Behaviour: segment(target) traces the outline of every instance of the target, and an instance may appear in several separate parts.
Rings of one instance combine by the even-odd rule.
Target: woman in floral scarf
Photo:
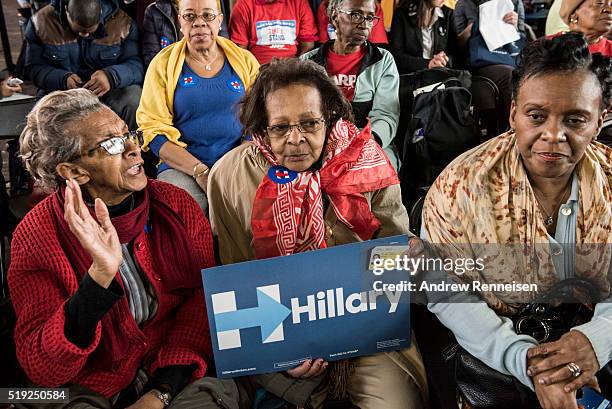
[[[582,36],[574,33],[532,43],[523,50],[518,68],[513,74],[514,90],[510,121],[512,130],[462,155],[447,167],[429,191],[424,206],[423,235],[450,257],[483,257],[486,250],[485,269],[464,274],[459,280],[472,282],[537,284],[540,295],[562,280],[576,277],[590,282],[605,301],[596,305],[592,321],[572,328],[557,341],[538,345],[534,338],[516,333],[509,318],[516,313],[520,303],[530,301],[535,295],[516,292],[480,291],[479,296],[487,303],[432,303],[428,307],[455,335],[461,346],[492,368],[515,377],[522,383],[535,391],[541,406],[545,408],[576,408],[576,390],[587,384],[596,385],[595,374],[612,360],[612,309],[610,305],[610,241],[612,225],[612,150],[595,141],[602,126],[610,96],[610,62],[608,58],[589,54],[588,45]],[[513,245],[517,251],[512,257],[491,251]]]
[[[245,127],[245,133],[253,136],[252,141],[236,148],[221,159],[211,172],[209,184],[211,220],[218,238],[220,259],[225,264],[292,254],[342,244],[408,233],[408,217],[402,205],[398,178],[388,159],[372,137],[369,124],[361,132],[352,122],[351,106],[323,69],[313,62],[291,59],[274,61],[262,68],[241,109],[241,120]],[[274,374],[276,380],[291,379],[312,407],[319,407],[328,390],[337,396],[346,394],[362,409],[386,408],[391,409],[422,408],[426,385],[421,358],[414,346],[404,351],[378,354],[330,364],[320,359],[310,360],[284,374]],[[307,403],[303,400],[282,396],[286,400],[300,408]]]

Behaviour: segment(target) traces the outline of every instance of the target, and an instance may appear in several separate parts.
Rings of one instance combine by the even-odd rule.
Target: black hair
[[[426,11],[433,9],[433,4],[432,0],[400,0],[396,8],[401,8],[408,9],[416,13],[417,27],[424,28],[426,16]]]
[[[262,66],[255,81],[241,103],[239,118],[243,126],[243,134],[247,135],[256,133],[261,135],[268,125],[268,118],[266,106],[266,98],[273,92],[291,85],[298,84],[315,87],[321,95],[321,109],[329,130],[339,119],[354,120],[351,106],[335,83],[328,75],[324,68],[311,60],[300,60],[296,58],[282,59],[274,58],[270,63]]]
[[[68,0],[67,11],[70,16],[70,19],[75,23],[85,28],[91,27],[99,23],[101,14],[101,5],[99,0]]]
[[[612,66],[610,58],[599,54],[590,54],[587,41],[582,33],[570,32],[550,39],[542,38],[532,42],[523,49],[518,58],[517,68],[513,71],[512,78],[513,89],[512,98],[516,100],[520,87],[527,79],[548,74],[562,72],[575,72],[579,70],[585,70],[593,73],[598,80],[601,90],[601,110],[606,109],[609,105],[612,94]]]

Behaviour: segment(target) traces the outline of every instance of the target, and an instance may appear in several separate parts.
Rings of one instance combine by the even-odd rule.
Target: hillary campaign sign
[[[373,282],[396,282],[400,273],[406,278],[406,272],[388,272],[381,276],[372,275],[370,262],[373,249],[383,246],[407,245],[408,236],[396,236],[287,256],[210,268],[202,272],[215,361],[218,377],[224,378],[287,370],[308,359],[322,358],[331,361],[409,347],[410,338],[409,307],[409,291],[376,290]]]

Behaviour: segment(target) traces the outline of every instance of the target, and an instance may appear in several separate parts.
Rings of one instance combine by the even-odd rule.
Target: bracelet
[[[210,168],[206,168],[205,170],[199,173],[194,175],[194,179],[196,179],[203,175],[208,174],[210,170]]]
[[[194,165],[192,173],[192,176],[194,179],[201,175],[203,173],[197,174],[197,168],[202,165],[202,166],[206,166],[201,162],[199,162],[195,165]],[[208,168],[205,169],[208,170]]]
[[[169,392],[163,391],[161,391],[157,389],[153,389],[149,391],[149,392],[163,403],[164,407],[167,407],[172,399],[172,397]]]
[[[202,162],[199,162],[195,164],[193,168],[192,175],[195,178],[197,167],[198,169],[198,166],[202,165]]]

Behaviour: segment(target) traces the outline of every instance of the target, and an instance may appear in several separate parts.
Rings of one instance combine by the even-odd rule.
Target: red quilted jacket
[[[152,373],[158,368],[170,365],[198,365],[193,377],[202,377],[206,370],[207,360],[211,355],[210,337],[202,288],[191,295],[167,294],[160,283],[164,279],[156,274],[147,237],[143,231],[134,241],[134,255],[155,289],[159,303],[156,317],[140,329],[131,315],[126,296],[122,297],[112,308],[119,310],[121,321],[114,323],[116,333],[122,334],[120,347],[110,355],[95,352],[104,335],[99,322],[92,343],[83,350],[67,340],[64,334],[64,305],[79,287],[77,277],[59,243],[50,196],[35,207],[18,226],[13,238],[11,252],[12,259],[8,274],[9,287],[17,318],[15,337],[18,359],[31,381],[40,386],[55,387],[66,384],[80,384],[109,398],[130,384],[140,367]],[[192,253],[202,268],[214,265],[213,242],[209,223],[196,203],[185,191],[163,182],[149,181],[156,184],[172,209],[183,218],[189,237],[192,241]],[[116,278],[123,286],[119,273]]]

